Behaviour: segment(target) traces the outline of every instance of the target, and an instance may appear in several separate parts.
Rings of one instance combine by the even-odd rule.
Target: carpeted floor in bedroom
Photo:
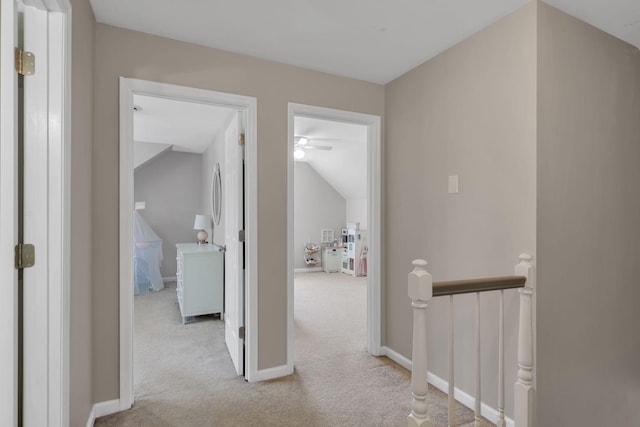
[[[181,324],[174,283],[161,291],[135,297],[134,379],[135,387],[135,404],[131,410],[97,419],[95,426],[152,427],[256,426],[406,426],[406,417],[410,410],[410,372],[385,357],[373,357],[366,352],[366,282],[364,278],[353,278],[341,273],[307,273],[295,275],[295,374],[284,378],[251,384],[236,375],[224,342],[224,323],[214,316],[199,316],[186,325]],[[447,426],[446,396],[432,387],[430,395],[430,412],[436,425]],[[473,426],[473,412],[457,404],[456,417],[459,426]]]

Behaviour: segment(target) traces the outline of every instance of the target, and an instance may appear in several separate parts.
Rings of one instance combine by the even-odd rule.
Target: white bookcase
[[[358,229],[349,228],[347,231],[347,239],[346,246],[342,250],[342,272],[354,276],[361,276],[367,274],[360,269],[360,258],[364,248],[367,244],[367,231]]]
[[[208,314],[220,313],[222,319],[223,313],[224,261],[224,253],[218,246],[211,244],[202,244],[191,243],[187,244],[176,244],[177,252],[177,286],[176,290],[183,324],[186,317]]]

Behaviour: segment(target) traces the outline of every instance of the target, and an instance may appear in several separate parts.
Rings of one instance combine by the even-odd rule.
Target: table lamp
[[[199,215],[195,215],[194,230],[199,230],[197,235],[198,243],[199,244],[207,243],[208,233],[204,230],[210,228],[212,224],[212,219],[210,215]]]

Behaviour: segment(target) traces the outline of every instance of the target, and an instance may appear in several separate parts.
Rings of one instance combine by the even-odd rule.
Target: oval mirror
[[[220,220],[221,216],[222,204],[222,197],[221,180],[220,167],[219,163],[216,163],[214,169],[212,176],[211,191],[211,210],[213,219],[215,225],[219,225]]]

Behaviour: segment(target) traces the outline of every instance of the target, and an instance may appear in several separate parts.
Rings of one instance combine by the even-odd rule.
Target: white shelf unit
[[[224,253],[218,245],[189,243],[190,244],[176,244],[177,252],[177,294],[183,325],[186,317],[217,313],[221,314],[221,320],[223,315],[224,261]]]
[[[358,229],[349,228],[347,231],[347,239],[346,246],[342,250],[342,272],[354,276],[361,276],[367,274],[360,269],[360,259],[364,247],[367,243],[367,231]]]

